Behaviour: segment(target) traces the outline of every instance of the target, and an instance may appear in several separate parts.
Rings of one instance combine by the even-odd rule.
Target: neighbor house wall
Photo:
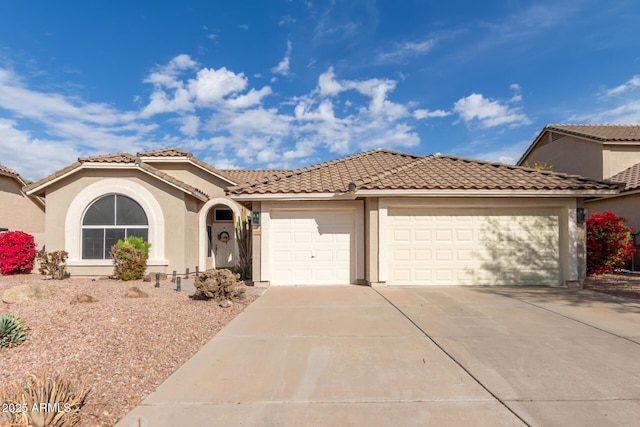
[[[0,175],[0,227],[7,228],[12,231],[22,231],[27,233],[33,235],[36,243],[40,248],[46,244],[45,235],[45,208],[33,199],[22,192],[22,185],[18,180],[11,176]]]
[[[543,136],[544,140],[540,142],[537,148],[530,153],[521,163],[522,167],[527,163],[531,168],[536,163],[545,163],[551,166],[551,170],[557,172],[583,176],[595,179],[603,179],[604,170],[603,167],[603,149],[602,144],[595,142],[575,137],[548,132]]]
[[[607,179],[616,174],[640,162],[640,147],[637,145],[608,145],[608,144],[603,147],[603,178]]]
[[[636,231],[640,231],[640,193],[624,194],[611,198],[599,199],[585,202],[585,205],[588,210],[588,214],[599,213],[603,213],[606,211],[611,211],[618,216],[622,216],[627,220],[626,224],[632,227]]]

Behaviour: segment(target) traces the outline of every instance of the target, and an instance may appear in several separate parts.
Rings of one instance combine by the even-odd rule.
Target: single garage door
[[[394,285],[556,285],[560,283],[559,262],[559,211],[552,209],[508,209],[502,208],[466,209],[389,208],[387,220],[388,260],[388,283]]]
[[[271,212],[270,232],[271,250],[270,255],[271,285],[325,285],[348,284],[353,282],[352,251],[354,231],[354,212],[349,210],[299,211],[276,210]]]

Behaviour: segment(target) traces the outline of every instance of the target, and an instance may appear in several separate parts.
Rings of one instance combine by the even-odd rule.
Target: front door
[[[211,249],[212,247],[215,268],[225,268],[234,267],[237,263],[235,259],[235,240],[233,224],[232,222],[220,222],[212,224]]]

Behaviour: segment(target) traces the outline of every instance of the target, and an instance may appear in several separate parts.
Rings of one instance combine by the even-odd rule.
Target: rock
[[[92,296],[91,296],[87,294],[81,294],[74,296],[75,297],[71,300],[70,304],[75,304],[90,303],[97,302],[98,300]]]
[[[36,283],[20,285],[7,289],[2,296],[2,301],[8,304],[19,303],[43,299],[47,299],[51,297],[51,293],[49,289],[42,284]]]
[[[233,305],[231,301],[227,300],[224,300],[219,303],[219,305],[220,307],[225,308],[229,308]]]
[[[135,286],[128,288],[125,294],[125,297],[132,298],[146,298],[150,296],[145,292]]]

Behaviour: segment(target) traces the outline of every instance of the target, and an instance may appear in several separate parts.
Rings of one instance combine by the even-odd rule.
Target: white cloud
[[[251,89],[248,93],[244,95],[240,95],[227,101],[226,105],[232,108],[238,108],[238,109],[251,107],[260,103],[263,97],[273,94],[272,89],[268,86],[266,86],[261,89],[257,91],[255,89]]]
[[[291,41],[287,41],[287,49],[284,57],[277,66],[271,69],[272,73],[277,74],[284,76],[289,76],[290,72],[290,60],[292,49],[292,45]]]
[[[178,119],[178,122],[181,123],[180,130],[182,133],[188,136],[195,137],[198,133],[199,128],[200,124],[200,117],[193,115],[188,115]]]
[[[620,105],[594,113],[578,116],[579,115],[572,116],[569,120],[571,121],[599,124],[605,123],[610,124],[640,124],[640,101],[636,100],[629,100]]]
[[[527,116],[519,112],[517,108],[510,107],[497,101],[486,98],[481,94],[473,93],[470,95],[460,99],[454,104],[454,111],[459,114],[460,118],[467,123],[477,120],[483,128],[487,128],[507,124],[513,127],[531,123]]]
[[[205,68],[198,71],[196,79],[189,80],[188,89],[191,95],[199,105],[206,105],[220,101],[227,95],[241,91],[245,89],[247,85],[247,80],[243,73],[236,74],[223,67],[217,70],[212,68]]]
[[[323,73],[319,76],[318,83],[318,89],[321,96],[333,96],[338,94],[345,90],[342,84],[336,80],[334,71],[332,66],[330,67],[327,72]]]
[[[606,94],[608,96],[612,96],[619,95],[634,89],[640,86],[640,75],[634,75],[631,79],[624,83],[614,88],[607,91]]]
[[[440,118],[448,116],[453,113],[446,111],[438,109],[433,111],[426,109],[417,109],[413,111],[413,117],[417,119]]]
[[[402,61],[406,59],[424,55],[430,52],[436,46],[436,39],[430,39],[420,42],[407,42],[396,45],[392,51],[388,52],[384,52],[378,55],[378,62],[383,63],[390,63]]]

